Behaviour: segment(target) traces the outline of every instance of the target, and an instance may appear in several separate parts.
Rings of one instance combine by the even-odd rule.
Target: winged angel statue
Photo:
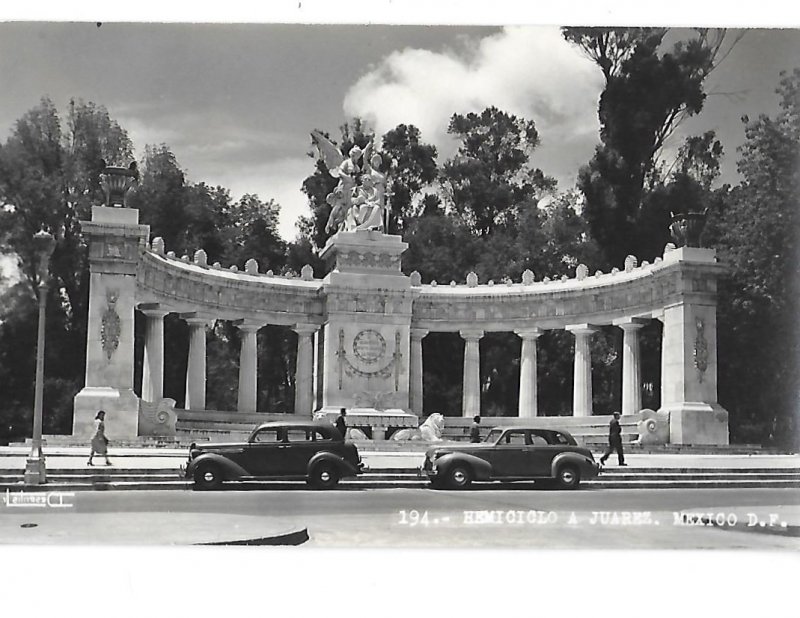
[[[325,199],[332,209],[326,225],[326,232],[332,234],[340,231],[375,230],[387,232],[388,216],[387,195],[387,180],[385,175],[379,171],[382,160],[378,153],[374,153],[372,140],[363,150],[355,145],[345,157],[336,145],[316,130],[311,132],[312,144],[327,167],[331,176],[339,179],[339,183]]]

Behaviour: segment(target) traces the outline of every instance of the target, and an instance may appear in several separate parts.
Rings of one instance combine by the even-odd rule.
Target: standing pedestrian
[[[477,443],[481,442],[480,425],[481,419],[479,415],[473,416],[473,422],[470,429],[470,443]]]
[[[618,412],[614,412],[613,417],[609,424],[609,445],[602,457],[600,459],[600,464],[604,465],[606,461],[612,452],[616,451],[618,458],[618,464],[621,466],[628,466],[624,461],[624,457],[622,439],[621,435],[622,431],[619,421],[620,415]]]
[[[106,464],[111,465],[107,452],[108,440],[105,434],[105,426],[104,421],[106,412],[101,410],[97,412],[95,419],[95,432],[91,440],[91,450],[89,459],[87,465],[92,466],[93,464],[92,460],[95,454],[101,455],[105,456]]]
[[[346,410],[343,406],[340,410],[340,415],[336,418],[335,425],[338,430],[341,434],[343,439],[346,439],[347,426],[345,418],[346,414]]]

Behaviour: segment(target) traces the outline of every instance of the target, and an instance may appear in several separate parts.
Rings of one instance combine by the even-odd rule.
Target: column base
[[[682,402],[665,405],[658,412],[669,412],[669,428],[670,444],[715,445],[729,445],[728,411],[717,403],[710,404],[703,402]]]
[[[29,457],[26,461],[26,466],[24,474],[24,485],[40,485],[46,483],[46,465],[44,455],[37,457]]]
[[[106,412],[105,427],[110,440],[119,439],[129,439],[138,438],[139,398],[131,389],[118,389],[107,387],[85,387],[74,397],[73,437],[90,439],[94,432],[94,423],[97,412],[102,409]]]

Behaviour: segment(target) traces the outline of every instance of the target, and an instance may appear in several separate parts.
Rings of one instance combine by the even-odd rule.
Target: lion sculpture
[[[390,438],[395,441],[424,441],[433,442],[442,441],[442,432],[444,425],[444,416],[440,413],[432,413],[419,428],[412,428],[397,430]]]

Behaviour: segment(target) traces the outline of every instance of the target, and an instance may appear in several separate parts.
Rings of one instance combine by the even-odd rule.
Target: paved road
[[[258,529],[285,531],[291,527],[308,529],[310,547],[446,547],[588,549],[600,548],[657,549],[753,548],[800,549],[800,492],[794,489],[678,490],[580,490],[575,492],[486,488],[461,492],[403,489],[316,492],[299,485],[294,491],[230,490],[206,493],[189,491],[81,492],[70,499],[74,506],[69,509],[8,508],[0,505],[0,542],[33,542],[51,530],[50,543],[116,542],[149,544],[197,542],[204,527],[209,531],[209,540],[222,541],[228,529],[258,537]],[[184,533],[188,525],[195,531],[189,541]],[[22,523],[37,523],[35,527],[21,528]],[[93,531],[90,536],[80,536],[79,531]],[[709,519],[723,525],[704,525]],[[152,534],[160,525],[160,535]]]

